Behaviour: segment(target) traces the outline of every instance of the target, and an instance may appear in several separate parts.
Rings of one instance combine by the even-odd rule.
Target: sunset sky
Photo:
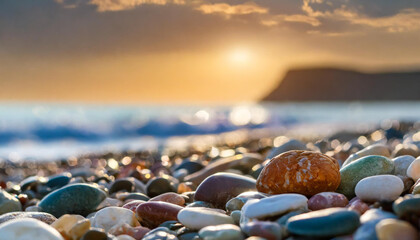
[[[235,0],[0,0],[0,100],[11,100],[153,103],[226,103],[258,100],[278,84],[287,69],[305,66],[338,66],[369,71],[420,69],[420,1],[404,0],[269,0],[242,1]]]

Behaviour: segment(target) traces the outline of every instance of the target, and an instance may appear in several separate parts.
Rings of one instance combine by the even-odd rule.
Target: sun
[[[251,59],[251,55],[249,50],[237,48],[237,49],[232,50],[229,54],[229,60],[233,63],[238,64],[242,64],[249,63]]]

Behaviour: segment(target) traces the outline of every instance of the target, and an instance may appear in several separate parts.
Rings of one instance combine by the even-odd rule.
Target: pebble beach
[[[244,139],[239,142],[221,142],[208,147],[191,147],[180,150],[165,148],[155,151],[115,152],[87,155],[49,162],[0,162],[0,239],[88,240],[106,239],[119,240],[161,239],[182,240],[239,240],[316,239],[365,240],[420,239],[420,127],[418,123],[393,121],[392,124],[363,131],[340,131],[328,136],[292,136],[288,134]]]

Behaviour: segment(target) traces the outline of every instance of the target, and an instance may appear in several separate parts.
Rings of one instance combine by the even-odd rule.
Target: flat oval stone
[[[408,195],[399,198],[393,202],[393,210],[400,218],[403,217],[407,217],[411,215],[420,216],[420,195]]]
[[[350,157],[346,159],[342,166],[343,167],[363,157],[371,155],[377,155],[386,157],[390,157],[390,152],[387,146],[382,144],[373,144],[349,156]]]
[[[133,200],[123,205],[122,207],[130,210],[134,212],[136,212],[137,207],[141,204],[146,203],[146,201],[140,200]]]
[[[11,220],[23,218],[31,218],[39,220],[47,224],[50,224],[57,220],[54,216],[48,213],[42,212],[11,212],[1,215],[0,216],[0,224]]]
[[[75,184],[73,185],[69,185],[54,191],[49,194],[42,199],[38,206],[45,212],[49,213],[55,216],[55,217],[59,217],[65,214],[77,214],[85,216],[94,211],[99,204],[106,198],[106,194],[101,190],[97,188],[87,184]]]
[[[375,228],[379,240],[392,240],[396,239],[413,240],[419,239],[419,235],[417,231],[412,225],[407,222],[401,220],[393,219],[384,219],[377,224]]]
[[[381,220],[391,218],[395,218],[396,220],[397,216],[395,214],[378,209],[371,209],[367,211],[360,217],[360,222],[363,224],[370,221]]]
[[[20,211],[22,210],[22,207],[20,201],[15,197],[10,194],[4,190],[2,189],[0,189],[0,215],[3,214],[11,212]]]
[[[304,196],[300,194],[281,194],[273,196],[264,198],[259,200],[257,199],[249,200],[242,209],[242,212],[246,218],[263,218],[281,215],[290,211],[302,208],[307,208],[307,203],[308,199]]]
[[[344,194],[347,198],[351,198],[355,196],[355,188],[358,182],[364,178],[372,176],[386,174],[390,174],[394,170],[394,166],[392,161],[385,157],[381,156],[373,155],[363,157],[341,168],[340,172],[341,176],[341,182],[336,192]]]
[[[92,220],[92,226],[103,229],[107,232],[111,231],[111,228],[119,227],[124,224],[127,224],[133,227],[138,226],[139,224],[136,218],[134,213],[130,210],[120,207],[108,207],[103,209],[102,209],[97,212]]]
[[[270,160],[270,162],[264,167],[257,180],[257,189],[261,192],[270,194],[297,193],[307,196],[312,196],[320,192],[335,191],[340,183],[340,179],[339,166],[337,160],[318,152],[308,151],[301,151],[293,150],[281,154]]]
[[[55,189],[60,188],[66,185],[70,182],[71,178],[71,174],[69,173],[65,173],[63,174],[62,174],[50,177],[46,183],[45,185],[48,187]]]
[[[331,237],[345,235],[353,233],[358,227],[360,223],[359,220],[359,215],[353,211],[351,211],[341,208],[328,208],[330,209],[325,209],[302,214],[293,217],[289,219],[286,225],[288,231],[291,233],[302,236],[315,237]]]
[[[240,240],[244,238],[240,228],[238,226],[231,224],[221,224],[223,225],[212,226],[208,226],[201,229],[198,234],[204,240]]]
[[[219,212],[206,208],[200,208],[185,208],[181,210],[178,214],[178,220],[186,227],[193,230],[198,230],[203,228],[207,226],[212,226],[226,224],[234,224],[233,220],[231,217]]]
[[[161,202],[155,201],[157,202],[150,202],[144,203],[138,206],[136,210],[137,216],[139,220],[142,225],[150,228],[154,228],[167,221],[178,220],[177,217],[178,214],[183,208],[177,205],[165,202]]]
[[[420,158],[416,158],[409,166],[407,170],[407,175],[415,181],[418,181],[416,180],[420,179]]]
[[[415,159],[413,156],[405,155],[404,156],[400,156],[393,159],[392,160],[394,164],[394,172],[392,172],[396,175],[407,176],[407,170],[410,165]]]
[[[64,239],[57,230],[45,223],[35,219],[31,218],[24,218],[20,219],[17,219],[9,221],[0,225],[0,240],[25,240],[32,239],[53,240],[64,240]]]
[[[152,198],[164,193],[169,192],[176,192],[176,190],[169,180],[165,178],[159,177],[149,180],[149,181],[146,186],[147,195]]]
[[[337,193],[333,192],[322,192],[324,193],[319,193],[311,197],[308,201],[308,208],[311,210],[318,210],[335,207],[346,207],[348,203],[348,199],[342,194]]]
[[[185,199],[180,195],[176,193],[168,192],[170,193],[164,193],[157,196],[149,200],[150,201],[161,201],[170,203],[175,204],[180,206],[184,206],[185,204]]]
[[[244,192],[249,191],[255,191],[256,189],[255,185],[256,183],[254,179],[236,174],[228,173],[217,173],[205,179],[198,187],[193,198],[197,201],[203,201],[208,202],[212,204],[218,208],[224,209],[227,202],[232,198]]]
[[[229,169],[240,169],[242,170],[247,169],[251,170],[252,166],[263,162],[263,159],[261,155],[252,153],[247,153],[245,154],[239,154],[231,157],[223,158],[216,160],[208,165],[203,169],[199,171],[185,177],[184,180],[194,183],[195,185],[199,185],[203,180],[212,175],[221,172],[226,171]]]
[[[400,196],[404,189],[404,184],[402,180],[398,177],[393,175],[378,175],[376,176],[366,177],[358,182],[355,188],[355,192],[357,197],[366,202],[385,201],[394,201]]]

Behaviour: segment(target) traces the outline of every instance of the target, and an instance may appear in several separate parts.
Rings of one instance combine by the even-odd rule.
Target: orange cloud
[[[252,2],[242,4],[234,5],[230,5],[226,3],[209,4],[205,4],[201,5],[197,8],[195,8],[205,14],[223,14],[227,16],[236,15],[246,15],[254,13],[261,14],[263,14],[268,13],[268,9],[260,6]]]

